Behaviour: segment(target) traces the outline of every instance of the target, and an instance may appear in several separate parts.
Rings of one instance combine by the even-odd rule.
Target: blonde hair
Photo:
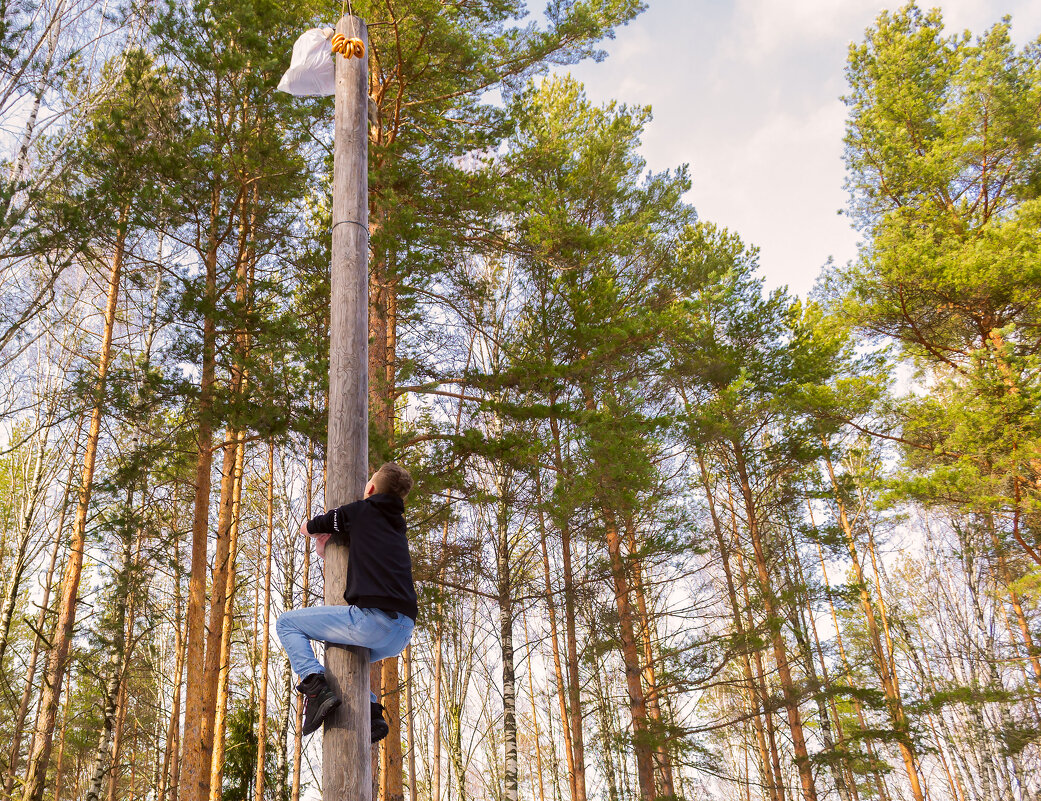
[[[372,481],[377,493],[396,495],[403,499],[407,497],[413,485],[412,477],[406,469],[395,463],[389,462],[382,465],[373,476]]]

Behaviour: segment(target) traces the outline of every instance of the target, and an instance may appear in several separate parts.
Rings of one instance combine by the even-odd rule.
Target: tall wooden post
[[[336,32],[363,40],[366,57],[346,59],[334,53],[336,75],[332,234],[329,408],[327,458],[326,509],[361,499],[367,479],[368,399],[368,209],[367,186],[368,40],[366,24],[355,15],[340,18]],[[326,676],[334,690],[339,693],[344,703],[325,722],[323,748],[323,801],[371,801],[369,670],[368,649],[329,646],[326,651]],[[344,605],[348,548],[328,546],[325,553],[325,604]]]

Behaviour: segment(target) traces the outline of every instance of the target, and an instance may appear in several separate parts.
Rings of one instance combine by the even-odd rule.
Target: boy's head
[[[402,499],[406,498],[413,485],[412,479],[407,470],[395,463],[385,463],[375,472],[365,488],[365,498],[375,493],[396,495]]]

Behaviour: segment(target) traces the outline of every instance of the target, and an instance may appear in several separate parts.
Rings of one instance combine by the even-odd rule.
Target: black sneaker
[[[381,713],[385,710],[384,706],[376,702],[370,702],[371,718],[371,742],[375,743],[385,738],[389,732],[389,725],[383,717]]]
[[[305,697],[305,708],[302,734],[307,735],[320,728],[323,720],[341,704],[340,700],[328,685],[323,673],[313,673],[301,681],[297,688]]]

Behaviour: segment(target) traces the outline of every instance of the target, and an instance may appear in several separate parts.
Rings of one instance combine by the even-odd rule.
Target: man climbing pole
[[[326,509],[334,509],[362,498],[368,475],[368,61],[368,33],[364,21],[352,15],[341,16],[335,33],[360,42],[361,57],[335,57],[335,98],[330,331],[330,366],[327,456]],[[325,677],[330,688],[343,702],[324,719],[323,756],[323,801],[371,801],[369,654],[367,647],[327,647],[325,659]],[[331,542],[325,552],[325,605],[345,605],[344,590],[347,583],[348,546]],[[358,47],[352,42],[352,56]]]
[[[347,605],[313,606],[288,611],[279,617],[275,628],[295,672],[302,680],[299,688],[306,700],[303,734],[311,734],[342,702],[328,684],[325,672],[312,651],[311,640],[368,648],[370,664],[400,654],[409,642],[417,614],[417,603],[404,516],[404,501],[413,484],[406,469],[389,462],[375,472],[366,487],[363,500],[337,507],[302,524],[301,535],[316,537],[319,556],[323,557],[327,546],[347,545],[351,551],[344,594]],[[371,693],[371,740],[376,743],[390,732],[375,694]]]

